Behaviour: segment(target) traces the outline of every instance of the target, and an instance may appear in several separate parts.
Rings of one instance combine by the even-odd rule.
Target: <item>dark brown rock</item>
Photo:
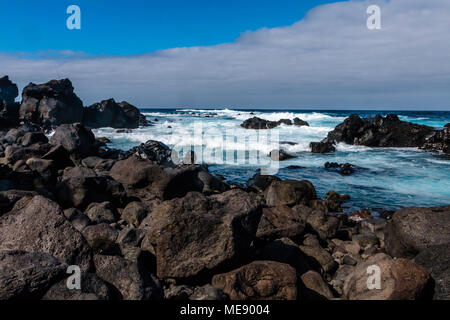
[[[229,296],[231,300],[293,300],[297,299],[297,277],[295,269],[286,264],[270,261],[256,261],[228,273],[215,275],[211,283],[216,287],[221,289]]]
[[[300,181],[294,180],[283,180],[285,181],[274,182],[266,189],[265,194],[266,202],[268,206],[273,206],[282,205],[293,206],[297,204],[303,204],[307,205],[312,200],[316,199],[316,191],[313,185],[309,181],[305,180]]]

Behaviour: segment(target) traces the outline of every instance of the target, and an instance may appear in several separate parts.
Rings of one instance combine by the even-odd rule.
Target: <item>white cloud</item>
[[[208,47],[177,48],[144,55],[115,57],[93,57],[70,51],[65,52],[59,57],[54,57],[55,52],[46,57],[35,58],[1,55],[0,68],[2,74],[7,74],[22,87],[30,81],[40,83],[50,79],[67,77],[72,80],[77,93],[86,105],[105,98],[113,97],[119,100],[127,100],[141,107],[175,107],[187,105],[205,107],[314,108],[339,108],[450,109],[450,0],[392,0],[363,2],[359,1],[344,2],[320,6],[310,11],[306,18],[291,26],[247,32],[234,42]],[[366,8],[375,2],[381,6],[382,29],[370,31],[366,26]]]

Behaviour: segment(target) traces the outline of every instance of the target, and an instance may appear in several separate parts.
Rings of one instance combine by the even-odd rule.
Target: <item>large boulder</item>
[[[52,284],[64,277],[67,266],[51,255],[44,253],[30,253],[18,250],[8,250],[4,251],[0,251],[0,300],[19,300],[39,299]]]
[[[413,257],[423,250],[432,246],[450,243],[450,205],[443,207],[434,207],[428,208],[410,207],[399,210],[393,214],[392,218],[388,223],[385,232],[385,248],[388,254],[394,257]]]
[[[426,268],[430,272],[434,282],[434,293],[433,298],[437,300],[450,300],[450,245],[448,242],[447,244],[432,246],[424,250],[417,255],[414,260],[418,264]]]
[[[91,264],[91,256],[89,247],[86,241],[78,231],[67,221],[61,208],[58,204],[48,199],[41,196],[36,196],[32,198],[24,198],[16,203],[12,211],[0,217],[0,250],[22,250],[30,252],[44,252],[53,255],[61,261],[71,265],[78,265],[84,270],[88,270]]]
[[[276,207],[264,208],[262,212],[262,216],[257,231],[257,237],[264,240],[271,241],[280,238],[287,237],[293,239],[299,238],[304,233],[305,227],[305,223],[299,213],[286,205],[280,205]]]
[[[429,271],[410,260],[404,259],[393,259],[386,254],[380,253],[357,265],[354,271],[349,274],[345,280],[343,290],[344,295],[347,299],[354,300],[413,300],[428,297],[428,292],[430,277]],[[374,277],[376,272],[374,267],[378,267],[380,272],[380,289],[372,288],[367,284],[376,285],[376,281]]]
[[[266,202],[268,206],[275,206],[282,205],[293,206],[297,204],[301,204],[308,205],[310,201],[317,198],[316,191],[312,183],[306,180],[299,181],[297,180],[285,180],[283,181],[275,181],[266,189],[265,193]]]
[[[171,155],[171,149],[167,146],[159,141],[149,140],[149,141],[133,148],[129,152],[143,159],[150,160],[158,164],[165,166],[173,166]]]
[[[422,146],[427,138],[435,132],[432,127],[410,123],[399,120],[397,115],[391,114],[385,117],[378,115],[373,118],[361,118],[357,115],[353,114],[346,119],[332,131],[328,133],[326,142],[343,142],[352,145],[361,145],[373,147],[418,147]]]
[[[280,124],[279,123],[275,121],[271,121],[263,119],[257,117],[253,117],[244,121],[241,125],[241,127],[248,129],[271,129],[276,127]]]
[[[244,258],[255,235],[260,216],[260,204],[248,194],[240,190],[233,190],[220,194],[207,197],[199,193],[194,192],[188,193],[185,197],[163,202],[153,210],[149,228],[149,237],[155,249],[158,274],[159,278],[188,278],[211,272],[219,267],[231,265]]]
[[[12,127],[18,125],[19,115],[19,105],[14,101],[18,95],[18,90],[17,85],[13,83],[9,80],[8,76],[3,76],[5,77],[0,78],[0,128],[5,128]]]
[[[434,135],[427,139],[423,146],[421,146],[421,148],[429,151],[438,152],[442,152],[446,154],[450,154],[450,126],[443,129],[445,130],[436,131]]]
[[[272,261],[256,261],[228,273],[214,275],[212,281],[213,286],[223,290],[229,296],[231,300],[297,300],[297,277],[295,269],[286,264]]]
[[[84,109],[84,113],[83,122],[87,127],[92,128],[112,127],[113,128],[138,128],[140,120],[140,113],[138,109],[126,102],[116,103],[114,99],[108,99],[94,104]]]
[[[330,153],[336,151],[336,149],[333,142],[329,141],[324,141],[320,142],[311,142],[310,145],[312,154],[313,153]]]
[[[55,131],[50,140],[50,144],[54,146],[62,145],[70,154],[74,154],[79,156],[83,158],[88,156],[95,152],[95,137],[91,130],[78,123],[72,124],[65,124],[57,127]]]
[[[61,178],[61,180],[56,187],[56,196],[59,202],[65,207],[75,207],[84,210],[90,204],[94,202],[99,203],[107,201],[112,203],[119,207],[121,207],[126,198],[126,193],[124,187],[118,182],[107,175],[99,175],[94,170],[82,167],[71,167],[65,169]]]
[[[95,255],[94,260],[97,275],[101,278],[115,287],[120,293],[121,297],[125,300],[144,300],[153,297],[157,290],[155,283],[151,279],[150,274],[146,274],[137,262],[131,261],[119,256]]]
[[[83,108],[82,101],[76,95],[69,79],[53,80],[46,83],[38,85],[31,83],[24,88],[22,94],[22,102],[20,108],[20,118],[26,122],[36,123],[48,127],[54,127],[63,124],[81,122],[83,117]]]
[[[255,189],[259,191],[263,191],[267,189],[271,184],[272,182],[277,181],[281,181],[281,179],[275,176],[267,175],[262,175],[259,173],[257,173],[247,181],[247,186]]]

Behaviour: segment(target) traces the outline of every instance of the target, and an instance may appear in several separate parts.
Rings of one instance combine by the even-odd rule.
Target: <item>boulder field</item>
[[[9,112],[0,113],[4,125],[0,131],[0,299],[93,300],[155,300],[166,299],[199,300],[281,300],[450,299],[449,257],[450,233],[450,207],[405,208],[375,220],[367,209],[350,216],[341,213],[341,206],[349,197],[330,190],[324,199],[320,199],[313,184],[307,180],[282,180],[277,177],[257,174],[244,186],[231,185],[209,172],[206,166],[175,161],[169,148],[158,141],[149,141],[126,152],[102,147],[102,143],[83,122],[85,115],[69,81],[51,82],[44,85],[31,85],[25,90],[20,108],[13,103],[18,90],[6,77],[0,80],[1,107]],[[77,265],[81,272],[81,290],[67,288],[67,267]],[[110,100],[92,107],[96,124],[104,120],[96,113],[116,109],[115,101]],[[428,128],[414,127],[418,134],[401,143],[422,143],[431,132]],[[367,285],[374,266],[378,267],[381,287],[377,290]],[[59,114],[65,108],[82,122],[68,123]],[[136,123],[139,117],[128,104],[118,105]],[[50,125],[55,131],[50,139],[43,133]],[[366,140],[360,134],[358,143]],[[393,138],[382,143],[393,144]]]

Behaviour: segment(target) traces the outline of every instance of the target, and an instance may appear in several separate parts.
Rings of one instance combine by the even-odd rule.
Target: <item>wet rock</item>
[[[51,255],[44,253],[33,253],[17,250],[7,250],[5,251],[0,251],[0,300],[12,300],[39,299],[53,283],[57,282],[64,276],[67,266]]]
[[[358,115],[354,114],[346,119],[332,131],[328,133],[327,141],[343,142],[352,145],[361,145],[373,147],[419,147],[423,145],[427,137],[434,133],[434,129],[431,127],[400,121],[397,115],[391,114],[385,117],[378,115],[373,118],[369,118],[361,119]]]
[[[275,121],[270,121],[262,119],[257,117],[253,117],[244,121],[241,125],[241,127],[248,129],[271,129],[276,127],[280,124]]]
[[[73,264],[78,265],[84,270],[89,269],[91,259],[89,246],[81,235],[66,219],[61,208],[54,202],[41,196],[36,196],[32,198],[24,198],[16,203],[12,211],[0,217],[0,250],[23,250],[31,252],[44,252],[53,255],[61,261],[71,265]]]
[[[358,210],[350,214],[348,219],[351,221],[358,222],[359,222],[373,218],[371,214],[370,210],[366,209],[361,209],[363,210]]]
[[[229,296],[231,300],[295,300],[297,297],[297,290],[296,286],[297,280],[296,271],[289,265],[272,261],[256,261],[228,273],[215,275],[212,280],[213,286],[221,289]]]
[[[446,154],[450,154],[450,127],[446,127],[444,130],[436,131],[433,136],[432,136],[425,141],[425,143],[420,147],[423,149],[430,151],[437,152],[441,152]]]
[[[57,126],[63,124],[67,124],[81,122],[83,117],[83,108],[82,101],[76,95],[69,79],[62,80],[53,80],[46,83],[38,85],[31,83],[24,88],[22,94],[22,102],[20,106],[20,118],[26,122],[37,123],[35,124],[43,125],[48,128]]]
[[[333,143],[334,142],[329,142],[326,141],[322,142],[311,142],[310,145],[312,154],[313,153],[331,153],[335,151],[336,151],[336,149]]]
[[[351,175],[355,170],[353,165],[349,163],[340,164],[335,162],[326,162],[323,166],[327,169],[338,169],[339,173],[344,176]]]
[[[280,150],[275,149],[270,152],[269,157],[270,157],[272,161],[284,161],[290,159],[295,158],[297,157],[293,155],[288,153],[284,150],[282,149],[278,149]]]
[[[444,207],[435,207],[427,208],[411,207],[402,209],[394,213],[391,220],[388,223],[385,232],[385,248],[388,254],[394,257],[413,257],[421,251],[431,246],[450,243],[450,206]]]
[[[334,297],[330,290],[328,286],[322,278],[320,274],[312,270],[311,270],[301,275],[300,280],[301,280],[300,295],[301,299],[312,300],[326,300],[333,299]]]
[[[294,180],[286,180],[282,181],[275,181],[266,189],[265,194],[266,202],[268,206],[273,206],[282,205],[293,206],[297,204],[303,204],[307,205],[312,200],[316,199],[316,191],[313,185],[309,181],[305,180],[300,181]]]
[[[412,261],[404,259],[393,259],[385,254],[378,254],[357,265],[353,272],[348,275],[344,283],[343,292],[346,298],[352,300],[412,300],[426,297],[427,285],[429,284],[430,276],[429,272],[423,267],[418,265]],[[371,266],[376,266],[380,268],[381,284],[381,289],[372,290],[368,288],[368,283],[373,284],[369,278],[373,272],[369,274],[367,269]]]
[[[158,164],[165,166],[174,166],[171,157],[171,153],[172,153],[171,149],[164,144],[158,141],[150,140],[135,147],[130,150],[130,154],[131,153],[143,159],[150,160]]]
[[[196,276],[204,272],[208,273],[218,267],[228,264],[232,264],[247,254],[251,242],[256,233],[257,226],[260,218],[260,203],[241,190],[232,190],[222,194],[206,197],[199,193],[188,193],[185,197],[163,202],[153,210],[149,236],[156,253],[157,269],[159,278],[187,278]]]
[[[297,117],[292,121],[294,121],[294,125],[299,126],[309,126],[309,123]]]

